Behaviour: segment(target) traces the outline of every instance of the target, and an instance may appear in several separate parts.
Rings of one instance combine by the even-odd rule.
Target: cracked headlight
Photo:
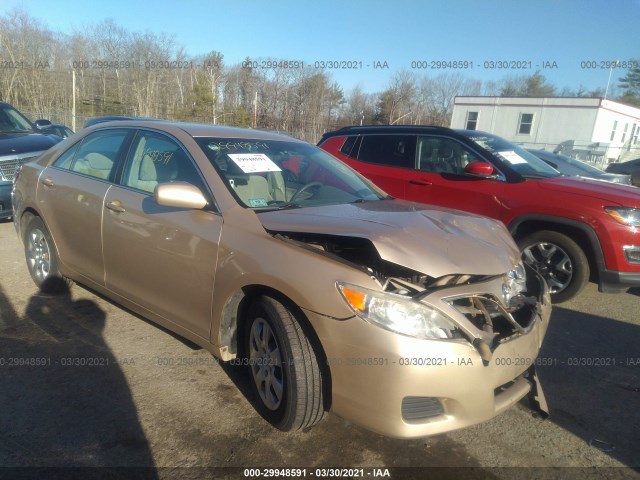
[[[504,282],[502,288],[504,300],[506,305],[509,306],[512,299],[526,291],[526,274],[524,266],[521,261],[515,268],[506,274],[504,278]]]
[[[349,306],[359,317],[372,324],[393,332],[421,339],[442,339],[457,338],[455,325],[444,313],[434,307],[409,299],[403,296],[376,291],[350,284],[338,283],[338,289]]]

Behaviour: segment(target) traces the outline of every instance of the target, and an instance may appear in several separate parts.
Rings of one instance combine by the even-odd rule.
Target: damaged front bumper
[[[504,282],[499,276],[478,283],[449,286],[420,294],[420,300],[435,306],[448,315],[460,328],[460,338],[441,340],[419,339],[384,330],[359,318],[327,324],[330,320],[309,312],[310,318],[324,345],[332,382],[332,412],[383,435],[401,438],[423,437],[462,428],[488,420],[507,409],[528,394],[543,411],[547,405],[535,373],[536,359],[548,326],[551,309],[548,287],[535,273],[527,294],[534,293],[535,302],[524,301],[517,307],[510,306],[501,299]]]

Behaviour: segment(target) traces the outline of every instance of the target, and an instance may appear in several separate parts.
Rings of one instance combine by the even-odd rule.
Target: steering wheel
[[[296,197],[297,197],[304,192],[312,188],[318,187],[322,187],[324,185],[323,184],[317,181],[313,181],[304,185],[295,192],[290,199],[289,202],[293,202]]]

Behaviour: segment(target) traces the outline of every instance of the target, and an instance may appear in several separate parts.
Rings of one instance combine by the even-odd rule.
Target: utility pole
[[[617,61],[616,59],[613,64],[610,68],[610,70],[606,87],[604,98],[605,101],[607,98],[608,91],[613,69],[616,68],[619,63],[618,59]]]
[[[258,97],[258,93],[256,90],[254,100],[254,107],[253,124],[253,128],[257,128],[257,109]]]
[[[76,80],[75,69],[72,69],[72,129],[75,133],[76,129]]]

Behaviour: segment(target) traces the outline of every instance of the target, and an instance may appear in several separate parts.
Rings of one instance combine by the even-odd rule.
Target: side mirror
[[[154,190],[154,200],[158,205],[177,208],[202,209],[209,203],[199,188],[186,182],[172,182],[170,183],[162,183],[157,185]]]
[[[490,164],[486,162],[476,161],[477,162],[472,162],[466,165],[464,169],[464,173],[471,176],[482,178],[491,178],[494,174],[494,167]]]
[[[39,119],[34,122],[36,127],[41,130],[49,127],[53,124],[48,120],[44,119]]]

